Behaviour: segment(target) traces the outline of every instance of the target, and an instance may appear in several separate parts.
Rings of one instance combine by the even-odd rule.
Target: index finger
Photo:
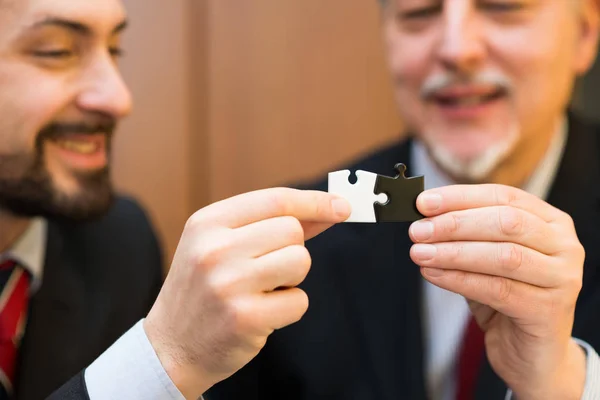
[[[521,209],[537,216],[547,222],[553,222],[558,218],[557,209],[533,195],[523,190],[510,186],[494,184],[469,184],[465,185],[452,185],[424,191],[418,197],[416,203],[418,210],[426,216],[430,217],[450,212],[483,207],[498,206],[510,206]]]
[[[339,196],[323,191],[294,189],[281,187],[275,188],[263,189],[241,194],[212,204],[199,211],[198,216],[208,223],[213,223],[231,228],[238,228],[256,222],[271,218],[286,216],[292,216],[303,222],[334,223],[342,222],[349,217],[351,211],[349,202]]]

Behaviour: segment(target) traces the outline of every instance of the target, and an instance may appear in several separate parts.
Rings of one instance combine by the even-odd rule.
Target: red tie
[[[456,400],[470,400],[474,398],[475,386],[478,374],[480,368],[485,354],[484,334],[472,315],[467,326],[460,351],[458,361],[458,368]]]
[[[21,337],[24,328],[28,303],[30,279],[29,275],[24,269],[19,267],[15,262],[10,260],[0,263],[0,399],[4,398],[8,398],[12,395],[16,369],[17,352]]]

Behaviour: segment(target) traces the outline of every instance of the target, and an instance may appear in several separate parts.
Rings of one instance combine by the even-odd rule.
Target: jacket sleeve
[[[82,371],[73,377],[57,390],[48,396],[46,400],[90,400],[86,387],[84,375],[84,371]]]

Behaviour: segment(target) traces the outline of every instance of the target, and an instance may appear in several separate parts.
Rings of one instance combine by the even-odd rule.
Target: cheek
[[[502,64],[502,68],[513,81],[514,89],[516,94],[515,99],[520,119],[527,125],[523,127],[525,132],[542,128],[538,124],[549,121],[568,103],[572,86],[573,72],[571,66],[573,43],[565,29],[557,27],[555,32],[562,32],[562,35],[552,35],[547,32],[543,35],[539,35],[535,32],[529,32],[519,31],[512,34],[496,35],[492,47]],[[532,38],[524,41],[523,38]]]
[[[30,72],[26,67],[18,68],[14,67],[0,66],[0,117],[0,138],[0,152],[22,153],[33,151],[38,132],[55,117],[63,107],[62,98],[64,94],[64,88],[57,80],[50,79],[43,74]]]
[[[389,68],[392,74],[395,96],[398,104],[401,105],[400,112],[406,123],[410,125],[414,121],[418,119],[421,113],[420,90],[427,77],[431,72],[431,69],[434,64],[431,59],[430,41],[429,37],[419,36],[413,37],[395,37],[387,39],[387,51]]]
[[[388,47],[389,66],[393,74],[396,86],[400,89],[407,90],[418,90],[423,82],[428,73],[431,66],[430,59],[428,55],[427,46],[423,39],[414,38],[412,39],[398,39],[392,42]]]

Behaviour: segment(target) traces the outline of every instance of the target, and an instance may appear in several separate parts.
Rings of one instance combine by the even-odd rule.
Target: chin
[[[109,177],[108,169],[103,170],[96,173],[77,176],[75,182],[69,182],[68,190],[53,180],[45,169],[35,169],[18,181],[10,180],[0,180],[0,207],[16,215],[26,217],[35,217],[40,216],[48,218],[77,222],[91,221],[103,217],[110,209],[115,199],[115,195]]]
[[[484,183],[501,163],[514,151],[520,138],[520,131],[516,126],[510,127],[506,126],[499,129],[485,129],[485,127],[478,127],[479,129],[469,126],[462,127],[454,126],[443,129],[432,129],[426,134],[420,135],[420,139],[423,141],[432,160],[447,174],[457,181],[473,183]]]
[[[465,149],[464,144],[458,148],[454,148],[445,145],[438,141],[431,141],[426,144],[427,149],[430,156],[437,165],[446,173],[456,180],[461,182],[476,183],[484,183],[499,165],[502,162],[511,154],[516,145],[516,137],[511,135],[511,138],[483,147],[481,151],[472,152],[472,149]]]

